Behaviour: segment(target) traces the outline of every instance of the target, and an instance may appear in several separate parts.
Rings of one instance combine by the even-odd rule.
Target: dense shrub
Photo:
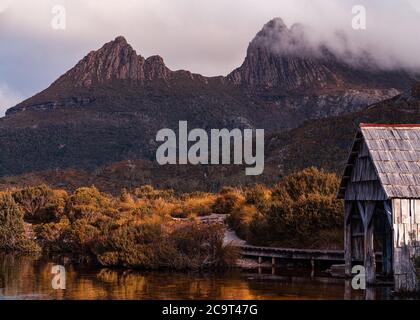
[[[342,242],[342,227],[343,211],[342,202],[336,199],[339,182],[337,175],[313,168],[309,168],[285,177],[279,184],[275,186],[270,194],[262,186],[258,186],[246,192],[245,200],[246,204],[233,212],[228,220],[232,228],[251,243],[261,245],[305,247],[338,247]]]
[[[179,267],[183,268],[187,266],[198,269],[203,267],[214,268],[222,268],[233,264],[238,256],[238,252],[232,246],[224,244],[224,230],[222,226],[218,225],[206,225],[192,222],[186,223],[175,228],[169,235],[169,243],[175,248],[176,254],[174,258],[182,258]]]
[[[224,268],[232,264],[237,257],[235,249],[223,244],[224,232],[219,226],[211,226],[188,220],[184,222],[174,222],[169,216],[191,217],[210,213],[216,196],[207,194],[183,195],[183,200],[173,197],[170,192],[166,193],[146,187],[134,194],[124,190],[115,198],[102,193],[94,187],[80,188],[64,199],[63,214],[52,222],[48,219],[35,225],[34,230],[38,241],[46,252],[50,252],[70,255],[80,261],[95,261],[104,266],[119,266],[154,269],[159,268],[186,269]],[[32,190],[16,190],[16,194],[34,194]],[[39,206],[36,211],[43,211],[45,207]],[[49,201],[44,201],[44,206],[48,205]]]
[[[243,195],[237,190],[233,188],[229,187],[224,187],[219,193],[217,197],[213,206],[213,212],[220,214],[230,214],[239,206],[240,206],[243,201]]]
[[[23,213],[10,194],[6,193],[0,195],[0,250],[11,251],[34,252],[39,251],[39,247],[29,238],[28,234],[29,232],[25,230],[25,226],[23,218]]]
[[[247,204],[254,205],[258,208],[264,208],[270,198],[271,194],[271,190],[270,190],[266,187],[260,184],[256,184],[256,185],[245,190],[245,201]]]
[[[237,251],[229,245],[223,245],[224,232],[217,226],[212,226],[189,222],[174,225],[145,223],[140,225],[128,224],[116,229],[107,240],[106,245],[97,256],[99,262],[106,266],[121,266],[154,269],[158,268],[187,269],[224,268],[232,265],[237,257]]]
[[[231,228],[236,232],[239,237],[248,241],[253,242],[252,239],[253,235],[250,231],[250,227],[251,223],[257,219],[259,214],[257,208],[253,205],[246,204],[239,207],[235,210],[233,210],[231,214],[227,217],[227,221]],[[260,233],[255,233],[258,234]]]
[[[149,185],[145,185],[134,189],[133,194],[137,197],[142,199],[155,200],[161,198],[166,200],[170,200],[174,198],[175,196],[174,191],[170,189],[164,190],[158,190]]]
[[[34,187],[30,187],[18,190],[12,193],[13,198],[22,210],[26,221],[30,221],[34,223],[49,222],[59,220],[63,214],[64,210],[65,202],[67,195],[66,191],[62,190],[54,190],[44,185]]]
[[[82,218],[94,221],[101,214],[109,212],[111,209],[111,199],[99,192],[99,190],[94,187],[84,187],[78,189],[67,199],[65,209],[65,213],[68,218],[72,221]]]
[[[69,251],[69,249],[66,250],[65,246],[63,244],[63,235],[66,231],[70,229],[71,224],[67,217],[63,217],[60,221],[56,223],[54,222],[36,225],[35,232],[40,243],[42,248],[46,251],[58,252],[63,251]]]
[[[178,217],[180,212],[183,212],[183,217],[204,216],[211,214],[213,212],[213,208],[215,201],[216,197],[212,194],[202,193],[197,193],[189,195],[183,195],[180,200],[178,206],[176,210],[178,212]],[[176,212],[173,216],[177,216]]]

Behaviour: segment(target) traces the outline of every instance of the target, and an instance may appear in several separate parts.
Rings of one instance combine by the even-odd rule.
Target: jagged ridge
[[[84,58],[72,69],[57,80],[56,85],[69,82],[76,86],[89,87],[93,85],[102,84],[108,81],[117,80],[129,80],[141,82],[148,80],[151,81],[157,79],[166,79],[171,71],[165,65],[161,56],[153,56],[146,59],[136,53],[136,51],[129,45],[124,37],[120,36],[114,40],[104,45],[101,49],[91,52]]]

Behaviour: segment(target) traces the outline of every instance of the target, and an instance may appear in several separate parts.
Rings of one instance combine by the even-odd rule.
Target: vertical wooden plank
[[[415,213],[415,223],[420,224],[420,200],[416,199],[415,201],[414,199]]]
[[[411,258],[410,249],[407,245],[401,248],[397,248],[394,257],[394,270],[395,290],[398,292],[412,292],[416,291],[417,287],[417,280],[415,270]]]
[[[400,223],[401,224],[398,224],[399,235],[398,242],[398,247],[400,248],[404,247],[405,243],[405,235],[404,224]]]
[[[404,242],[405,246],[409,246],[411,242],[410,232],[411,228],[410,224],[408,223],[406,224],[404,224],[404,231],[405,237]]]
[[[364,238],[364,264],[366,272],[366,284],[374,284],[376,279],[376,268],[374,248],[374,221],[373,217],[375,210],[375,202],[371,201],[367,201],[365,207],[365,212],[366,216]]]
[[[352,202],[348,201],[345,201],[345,212],[344,223],[345,227],[344,234],[345,239],[344,240],[344,246],[345,268],[345,275],[349,277],[351,276],[352,260],[352,221],[351,216],[352,206]]]
[[[409,200],[407,199],[401,199],[401,223],[406,224],[410,223],[409,222]]]
[[[365,300],[376,300],[376,288],[374,287],[367,287],[365,293]]]
[[[347,280],[345,280],[344,289],[344,300],[351,300],[352,292],[351,280],[349,279]]]
[[[383,201],[385,212],[387,219],[387,224],[392,231],[393,227],[393,218],[392,207],[386,199],[385,201]]]
[[[374,284],[375,282],[375,275],[376,271],[375,256],[373,247],[374,243],[373,244],[374,232],[374,224],[372,223],[370,224],[369,224],[367,229],[365,233],[364,250],[365,252],[364,263],[366,271],[366,283],[369,284]]]
[[[401,261],[400,253],[401,249],[399,248],[394,248],[393,255],[393,261],[394,277],[395,281],[400,273],[401,275],[401,265],[400,261]]]
[[[401,223],[401,203],[400,199],[393,199],[392,202],[393,206],[394,224],[398,224]]]
[[[362,262],[364,261],[364,241],[363,237],[357,237],[353,239],[353,256],[355,260]]]
[[[382,261],[382,272],[383,272],[385,276],[390,276],[392,273],[392,250],[393,244],[392,233],[392,229],[389,223],[389,221],[387,217],[383,217],[383,240]]]
[[[363,227],[365,228],[367,227],[366,218],[366,212],[365,207],[364,205],[366,201],[357,201],[358,210],[363,223]]]
[[[399,233],[399,229],[398,224],[394,224],[393,227],[393,247],[396,248],[398,247]]]
[[[410,204],[410,225],[414,225],[416,223],[415,220],[415,200],[413,199],[411,199],[409,200]]]
[[[416,226],[417,238],[416,242],[417,240],[417,247],[420,247],[420,223],[417,223]]]

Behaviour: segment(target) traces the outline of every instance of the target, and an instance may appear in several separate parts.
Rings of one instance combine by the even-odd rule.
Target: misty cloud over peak
[[[313,49],[309,43],[304,25],[297,23],[293,24],[289,29],[283,21],[282,19],[277,17],[271,20],[263,26],[262,30],[257,33],[257,34],[250,44],[248,52],[252,53],[253,50],[258,49],[269,49],[274,53],[280,55],[303,55],[312,49]]]
[[[337,29],[333,31],[329,37],[323,37],[318,34],[316,29],[302,23],[295,23],[288,27],[281,17],[276,17],[265,24],[250,43],[246,54],[251,55],[255,54],[256,50],[265,50],[278,57],[286,56],[291,57],[311,59],[319,59],[328,61],[335,60],[340,63],[348,64],[360,68],[379,69],[388,70],[393,69],[397,70],[402,69],[416,73],[420,71],[420,68],[412,68],[401,63],[397,60],[392,60],[392,56],[385,59],[379,55],[376,55],[373,48],[359,46],[352,42],[347,33],[342,29]]]

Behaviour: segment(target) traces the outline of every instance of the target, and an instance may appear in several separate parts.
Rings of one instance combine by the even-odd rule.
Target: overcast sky
[[[97,49],[120,34],[124,35],[137,52],[145,57],[156,54],[161,55],[169,68],[188,70],[206,75],[225,75],[241,64],[245,56],[248,44],[265,23],[274,17],[281,17],[288,26],[298,21],[312,27],[314,40],[334,42],[336,30],[340,30],[348,36],[353,51],[363,48],[376,55],[378,60],[385,65],[398,65],[408,68],[420,68],[420,0],[199,0],[0,0],[0,116],[9,107],[45,88],[92,50]],[[367,10],[367,29],[363,31],[354,31],[351,26],[352,14],[351,9],[354,4],[363,4]],[[66,30],[55,30],[50,26],[53,15],[51,11],[54,5],[63,5],[66,9]]]

